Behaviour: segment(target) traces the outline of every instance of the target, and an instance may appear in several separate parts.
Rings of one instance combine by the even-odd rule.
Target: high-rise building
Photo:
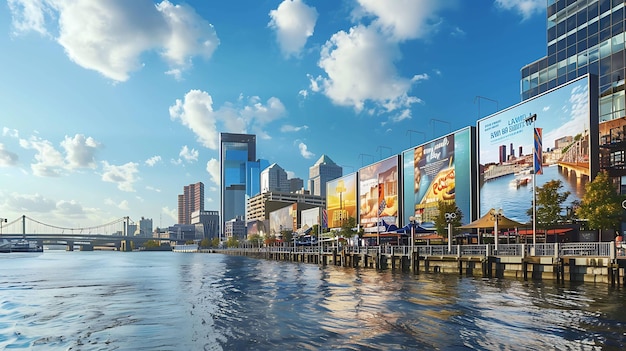
[[[292,178],[288,179],[289,185],[289,192],[290,192],[294,193],[302,190],[304,186],[304,182],[303,179],[295,177],[296,178]]]
[[[274,162],[273,164],[261,171],[260,175],[261,193],[270,192],[290,192],[290,185],[287,178],[288,178],[287,173],[284,169]]]
[[[195,211],[204,211],[204,185],[201,181],[197,183],[184,186],[184,190],[183,194],[178,195],[178,224],[191,224],[191,214]]]
[[[153,223],[152,219],[148,219],[141,216],[141,220],[139,222],[137,232],[136,230],[135,235],[142,237],[149,237],[152,235],[153,227]]]
[[[626,106],[624,84],[626,75],[625,24],[626,11],[624,1],[620,0],[547,0],[547,56],[521,68],[521,92],[522,100],[526,100],[587,74],[595,75],[598,79],[598,102],[600,153],[600,168],[607,171],[617,185],[621,185],[621,193],[626,193],[626,169],[624,165],[626,146]]]
[[[246,197],[252,186],[249,182],[253,180],[253,163],[256,159],[256,135],[242,134],[220,133],[220,227],[220,231],[225,230],[225,223],[235,218],[245,218],[246,208]],[[221,235],[219,239],[224,239]]]
[[[322,155],[314,165],[309,168],[309,190],[312,195],[316,195],[325,198],[326,196],[326,183],[343,175],[343,170],[341,166],[339,166],[326,155]]]

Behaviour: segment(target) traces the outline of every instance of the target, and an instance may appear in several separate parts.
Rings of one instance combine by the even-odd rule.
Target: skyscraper
[[[275,163],[261,171],[260,178],[261,189],[261,193],[270,192],[290,192],[290,185],[286,171],[281,167]]]
[[[204,211],[204,185],[201,181],[197,183],[184,186],[184,190],[183,194],[178,195],[178,224],[191,224],[191,214],[195,211]]]
[[[246,194],[250,187],[248,180],[250,176],[250,162],[255,162],[256,158],[256,135],[242,134],[220,133],[220,231],[222,234],[225,222],[235,218],[244,218],[246,210]]]
[[[309,190],[312,195],[322,196],[324,199],[326,196],[326,182],[341,177],[343,174],[343,170],[341,166],[339,166],[326,155],[322,155],[314,165],[309,168]]]
[[[626,193],[626,169],[623,165],[625,157],[626,143],[626,124],[624,80],[626,76],[625,51],[625,18],[626,12],[623,0],[547,0],[547,56],[521,68],[521,90],[522,100],[526,100],[587,74],[592,74],[598,77],[599,99],[598,104],[600,144],[600,167],[608,172],[615,182],[621,185],[621,193]]]

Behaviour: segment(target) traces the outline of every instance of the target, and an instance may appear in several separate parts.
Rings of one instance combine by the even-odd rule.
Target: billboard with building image
[[[328,226],[330,228],[338,228],[342,226],[343,221],[351,217],[357,219],[357,173],[353,173],[330,181],[326,185],[326,203]]]

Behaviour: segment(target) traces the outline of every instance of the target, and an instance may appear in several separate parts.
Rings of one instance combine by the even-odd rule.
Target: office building
[[[178,195],[178,224],[191,224],[191,214],[195,211],[204,211],[204,185],[201,181],[197,183],[184,186],[184,190],[183,194]]]
[[[301,193],[266,192],[253,197],[248,201],[247,210],[247,222],[258,221],[263,221],[269,219],[269,214],[273,211],[295,203],[301,204],[301,209],[306,209],[314,207],[318,207],[325,208],[326,202],[325,197]]]
[[[608,171],[616,186],[620,186],[622,194],[626,193],[625,141],[626,125],[624,79],[626,75],[624,36],[625,32],[624,18],[626,14],[624,1],[598,0],[547,0],[547,55],[521,69],[521,92],[522,100],[526,100],[587,74],[598,76],[598,102],[600,153],[599,157],[600,169]]]
[[[211,240],[214,238],[219,238],[219,211],[198,211],[193,212],[191,216],[191,224],[196,225],[197,231],[202,232],[202,238],[205,238]]]
[[[302,190],[304,186],[304,182],[303,179],[299,178],[295,177],[297,178],[292,178],[288,179],[289,183],[289,192],[294,192],[294,193]]]
[[[256,161],[256,135],[242,134],[220,133],[220,228],[226,229],[225,223],[236,218],[244,218],[246,210],[246,197],[252,185],[248,184],[248,176],[252,181],[253,175],[251,164]]]
[[[151,237],[153,229],[153,224],[152,219],[148,219],[141,216],[141,220],[139,221],[137,230],[134,235],[142,237]]]
[[[288,182],[287,175],[286,171],[281,167],[275,163],[261,171],[260,176],[261,193],[270,192],[290,192],[290,183]]]
[[[246,229],[244,220],[240,216],[232,219],[225,222],[224,229],[224,241],[225,241],[231,238],[238,239],[246,239]]]
[[[322,155],[314,165],[309,168],[309,179],[308,184],[310,193],[325,198],[326,196],[326,183],[343,175],[343,169],[334,162],[326,155]]]

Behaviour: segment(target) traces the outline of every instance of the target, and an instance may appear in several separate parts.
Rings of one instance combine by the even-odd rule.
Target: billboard
[[[360,169],[358,173],[359,181],[359,223],[365,232],[381,232],[386,230],[387,226],[394,225],[398,226],[398,212],[399,206],[398,202],[399,188],[398,176],[399,166],[398,167],[399,158],[397,155]]]
[[[581,199],[585,191],[584,185],[597,173],[598,143],[597,93],[597,77],[587,76],[556,89],[477,121],[478,144],[479,190],[479,212],[481,216],[486,214],[491,208],[502,209],[505,216],[524,223],[532,221],[527,211],[532,211],[533,177],[539,187],[552,180],[561,180],[563,187],[560,192],[569,191],[570,195],[564,205],[570,206],[573,201]],[[535,170],[533,158],[536,154],[540,157],[541,167],[537,167],[538,172],[532,176]],[[539,154],[532,152],[540,144]]]
[[[438,205],[440,201],[454,202],[463,214],[463,223],[469,223],[473,215],[472,206],[472,181],[473,177],[472,166],[475,155],[474,149],[475,129],[470,127],[402,152],[403,164],[404,224],[409,224],[409,216],[414,216],[418,222],[433,222],[438,214]]]
[[[356,172],[348,175],[332,180],[326,183],[326,204],[328,223],[328,227],[333,228],[338,228],[342,226],[343,221],[350,217],[357,219],[357,177]]]
[[[274,211],[270,212],[269,219],[270,235],[277,236],[281,235],[282,231],[287,231],[294,232],[297,228],[296,229],[297,215],[297,204],[291,204],[289,205]]]

